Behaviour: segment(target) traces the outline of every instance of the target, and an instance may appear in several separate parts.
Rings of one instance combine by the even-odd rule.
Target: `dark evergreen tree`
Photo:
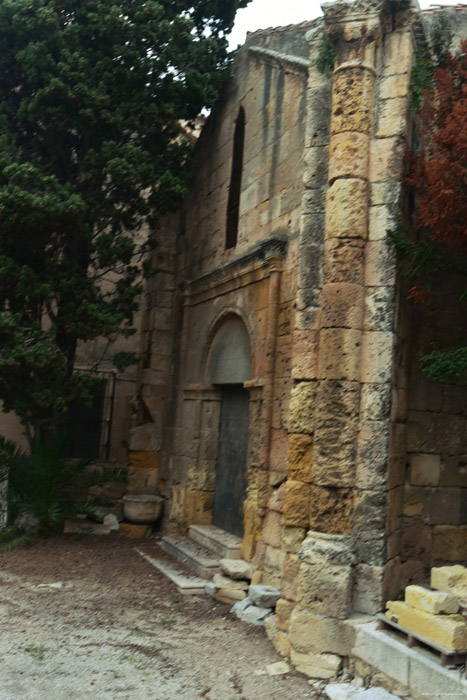
[[[0,396],[6,410],[14,410],[36,438],[42,427],[59,426],[71,401],[89,391],[91,377],[73,372],[77,343],[103,336],[110,339],[133,332],[132,323],[139,293],[138,232],[144,224],[152,225],[159,214],[177,206],[183,196],[188,143],[180,137],[180,120],[193,120],[202,109],[213,104],[226,77],[228,66],[226,34],[231,30],[237,9],[246,6],[250,0],[90,0],[2,0],[0,7]]]

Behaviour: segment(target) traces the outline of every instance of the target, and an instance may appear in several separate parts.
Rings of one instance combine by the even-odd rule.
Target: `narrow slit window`
[[[229,194],[227,212],[226,239],[226,250],[235,247],[237,243],[238,233],[239,211],[240,198],[243,163],[245,128],[245,114],[244,109],[240,107],[236,122],[234,135],[232,165]]]

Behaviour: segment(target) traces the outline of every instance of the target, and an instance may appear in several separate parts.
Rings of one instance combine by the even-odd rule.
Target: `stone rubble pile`
[[[416,635],[432,642],[437,645],[452,651],[462,651],[467,650],[467,623],[465,617],[458,613],[459,609],[464,609],[467,596],[467,568],[455,564],[455,566],[436,567],[431,570],[430,586],[433,590],[416,585],[410,585],[405,590],[405,601],[388,601],[387,606],[386,618],[400,625]]]

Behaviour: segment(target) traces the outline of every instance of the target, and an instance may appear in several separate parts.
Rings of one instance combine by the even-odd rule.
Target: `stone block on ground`
[[[254,605],[250,597],[246,597],[245,599],[237,603],[232,607],[231,612],[236,615],[237,618],[246,623],[258,626],[263,626],[265,618],[271,615],[271,608],[265,608]]]
[[[298,671],[312,678],[325,679],[329,679],[335,677],[341,668],[342,664],[342,660],[340,656],[332,654],[303,653],[295,651],[292,647],[291,654],[291,662]]]
[[[249,590],[249,596],[255,606],[273,609],[281,596],[281,595],[279,590],[273,586],[259,585],[250,585]]]
[[[374,687],[366,689],[356,687],[350,683],[335,683],[327,685],[324,689],[326,696],[331,700],[399,700],[399,697],[394,695],[384,688],[380,687]]]
[[[252,568],[250,564],[240,559],[219,559],[219,565],[222,571],[229,577],[236,580],[243,579],[251,580],[252,574]]]
[[[225,588],[221,588],[215,593],[214,597],[217,601],[228,604],[232,604],[238,601],[242,601],[246,596],[245,592],[237,589]]]
[[[241,580],[235,580],[221,574],[215,574],[213,578],[213,583],[217,589],[225,588],[245,591],[248,590],[248,585],[247,581]]]
[[[267,672],[270,676],[275,676],[284,675],[290,672],[291,670],[290,666],[284,661],[280,661],[269,665],[265,667]]]
[[[394,620],[400,625],[420,636],[450,650],[467,650],[467,624],[461,615],[434,615],[412,607],[406,603],[399,601],[390,601],[386,604],[388,608],[386,615],[390,620]]]
[[[444,613],[451,614],[456,613],[459,607],[459,603],[457,597],[450,593],[443,591],[432,591],[421,586],[415,585],[406,586],[405,593],[405,602],[411,606],[429,613],[436,614]]]
[[[63,530],[64,534],[81,534],[104,535],[108,535],[114,529],[109,525],[85,519],[77,518],[73,519],[65,520]]]
[[[103,520],[103,524],[109,527],[111,531],[118,531],[119,529],[119,522],[117,516],[113,513],[109,513],[104,516]]]

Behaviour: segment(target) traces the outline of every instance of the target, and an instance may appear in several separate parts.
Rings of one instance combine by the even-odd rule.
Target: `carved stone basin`
[[[142,524],[149,524],[154,522],[160,517],[163,499],[161,497],[153,495],[136,495],[128,494],[123,497],[123,515],[126,520],[133,523]]]

